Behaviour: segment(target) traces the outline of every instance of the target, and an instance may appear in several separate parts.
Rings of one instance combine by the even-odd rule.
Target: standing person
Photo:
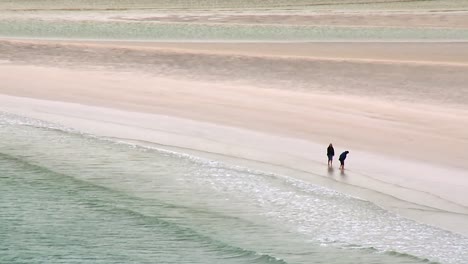
[[[342,153],[339,157],[340,165],[341,163],[340,168],[342,170],[344,170],[344,162],[347,157],[347,154],[349,154],[349,151],[346,151]]]
[[[330,143],[327,149],[328,165],[330,168],[332,165],[333,159],[334,153],[335,155],[334,149],[332,144]]]

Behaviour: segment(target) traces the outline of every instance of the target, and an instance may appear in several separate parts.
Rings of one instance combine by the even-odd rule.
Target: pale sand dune
[[[321,93],[317,90],[265,89],[265,83],[248,82],[239,84],[234,81],[240,74],[233,70],[223,75],[210,72],[219,78],[213,81],[203,78],[174,77],[166,73],[177,72],[177,60],[188,60],[199,50],[209,53],[208,44],[148,44],[142,49],[170,49],[173,57],[174,49],[185,55],[170,62],[165,71],[153,71],[152,64],[142,56],[136,57],[141,63],[128,66],[117,64],[115,60],[131,63],[128,57],[135,58],[133,49],[141,50],[140,44],[127,44],[126,50],[117,49],[118,43],[30,45],[26,43],[2,42],[0,59],[10,60],[0,64],[1,94],[50,100],[46,101],[0,96],[0,110],[56,122],[95,134],[157,143],[192,151],[210,152],[265,163],[253,165],[264,169],[295,176],[364,198],[409,217],[468,235],[468,182],[466,157],[468,146],[468,108],[466,103],[429,103],[410,96],[409,101],[398,101],[381,96],[370,97],[357,89],[354,95]],[[412,70],[420,78],[404,89],[419,88],[432,82],[453,83],[455,89],[462,89],[467,67],[452,63],[465,64],[466,57],[459,59],[453,49],[443,53],[445,43],[419,49],[413,44],[400,44],[416,51],[411,59],[419,63],[408,67],[404,57],[385,55],[384,49],[398,51],[397,44],[369,44],[375,51],[367,53],[337,43],[327,47],[337,51],[321,52],[328,49],[317,44],[314,54],[308,53],[307,44],[303,44],[303,53],[298,56],[316,56],[358,59],[369,75],[356,75],[355,79],[365,79],[374,84],[373,74],[392,78],[396,72]],[[326,171],[325,147],[331,140],[339,152],[346,149],[351,151],[347,172],[342,175],[337,171]],[[249,57],[254,51],[263,56],[292,56],[286,52],[291,47],[252,44],[243,47],[236,56]],[[323,78],[334,78],[336,69],[352,71],[356,64],[340,64],[342,68],[322,63]],[[76,48],[92,51],[101,63],[90,60],[81,61]],[[210,44],[219,52],[229,53],[235,49],[234,44]],[[205,67],[213,61],[206,57],[195,57],[207,61],[189,65],[196,67]],[[109,49],[120,56],[111,61],[111,54],[99,54]],[[440,61],[440,65],[425,66],[424,61]],[[434,80],[429,77],[437,71],[445,72]],[[382,68],[382,61],[391,60],[390,68]],[[431,49],[436,55],[434,60],[429,57]],[[260,74],[267,70],[258,67]],[[140,53],[149,56],[157,53]],[[299,48],[293,52],[301,53]],[[227,59],[226,68],[230,67]]]

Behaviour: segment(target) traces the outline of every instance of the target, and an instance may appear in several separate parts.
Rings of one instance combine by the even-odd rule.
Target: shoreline
[[[56,123],[98,136],[122,139],[150,146],[154,144],[175,150],[218,159],[300,179],[370,201],[390,211],[411,219],[468,236],[468,204],[465,156],[468,143],[465,130],[468,125],[468,108],[466,104],[455,105],[442,101],[435,103],[420,103],[417,97],[405,102],[379,96],[370,97],[365,94],[379,84],[387,82],[386,69],[392,74],[400,70],[403,77],[410,70],[420,75],[407,89],[424,87],[431,84],[432,75],[443,69],[444,73],[437,76],[441,84],[455,80],[454,85],[464,85],[466,76],[456,71],[467,66],[427,65],[423,63],[406,68],[409,51],[415,51],[412,58],[451,63],[468,63],[468,57],[460,56],[457,49],[446,50],[446,44],[428,44],[425,49],[415,44],[370,44],[374,52],[360,42],[354,46],[347,43],[327,44],[319,43],[274,45],[266,44],[234,44],[135,43],[123,48],[120,43],[41,43],[29,41],[0,42],[7,52],[14,52],[11,58],[6,55],[0,56],[0,77],[3,81],[0,91],[0,111]],[[310,58],[314,67],[318,66],[324,81],[335,78],[335,70],[351,71],[358,66],[370,75],[350,75],[349,79],[337,80],[338,90],[352,88],[351,80],[358,80],[370,87],[352,94],[347,90],[339,94],[324,92],[323,88],[311,89],[280,88],[261,82],[273,61],[278,68],[271,69],[271,77],[285,68],[284,77],[301,70],[288,68],[299,62],[280,58],[296,54]],[[330,141],[336,146],[335,170],[327,170],[325,150]],[[337,169],[336,157],[344,150],[350,150],[346,170],[342,175]],[[261,76],[253,76],[250,82],[238,82],[248,76],[241,66],[248,66],[259,71]],[[229,72],[213,72],[212,64],[221,58]],[[321,54],[324,58],[338,57],[337,61],[314,61],[313,54]],[[368,62],[391,57],[399,63],[391,63],[382,68],[382,61]],[[309,79],[298,79],[304,75],[294,76],[294,81],[309,85]],[[258,56],[270,56],[272,60],[257,62]],[[161,61],[144,61],[148,57],[153,58],[161,55]],[[396,57],[386,52],[391,49],[402,56]],[[359,63],[343,62],[347,59],[361,59]],[[153,70],[154,65],[163,65],[163,71]],[[81,58],[80,50],[86,50],[88,57]],[[458,49],[468,52],[463,42]],[[195,74],[192,78],[187,77],[184,72]],[[284,81],[279,77],[272,82]],[[374,75],[384,79],[371,79]],[[212,54],[214,49],[222,54]],[[429,57],[435,51],[440,53]]]
[[[262,132],[168,116],[92,106],[67,102],[49,101],[28,98],[0,95],[0,111],[58,124],[88,134],[147,147],[157,148],[219,161],[233,165],[289,177],[305,181],[374,203],[378,206],[407,218],[463,235],[468,237],[468,204],[459,204],[463,199],[457,202],[454,195],[457,191],[448,186],[444,187],[437,183],[427,184],[425,178],[434,180],[439,173],[452,173],[452,181],[445,182],[459,186],[461,192],[464,187],[457,185],[466,183],[463,178],[464,171],[446,167],[434,166],[413,161],[405,161],[373,153],[353,150],[346,169],[343,173],[339,172],[335,163],[333,170],[326,167],[326,159],[317,153],[321,150],[321,145],[310,141],[273,135]],[[385,162],[388,168],[393,167],[396,174],[371,175],[381,170],[381,166],[358,168],[368,158]],[[411,184],[401,185],[400,181],[406,181],[402,170],[394,169],[399,167],[433,174],[413,179]],[[451,194],[451,198],[444,197],[444,194]],[[289,150],[280,148],[287,145]],[[202,138],[199,133],[207,133]]]
[[[468,236],[468,207],[468,199],[463,195],[468,183],[464,177],[466,168],[457,169],[441,165],[431,165],[425,162],[409,161],[376,153],[350,148],[351,153],[347,162],[348,168],[343,175],[336,170],[328,171],[323,149],[328,142],[315,135],[311,138],[305,138],[293,133],[268,132],[269,128],[255,127],[212,120],[205,120],[190,115],[153,109],[138,109],[129,105],[113,105],[99,100],[93,102],[88,99],[75,96],[71,98],[50,97],[54,92],[49,90],[49,98],[42,95],[22,94],[32,99],[22,97],[0,96],[1,105],[0,110],[46,121],[58,123],[83,132],[108,137],[122,138],[127,140],[144,141],[185,149],[195,153],[213,153],[218,158],[222,155],[246,162],[251,166],[261,168],[268,171],[289,173],[295,177],[368,200],[391,211],[412,219],[447,229]],[[347,140],[334,140],[338,153]],[[452,175],[441,183],[439,177],[442,175]],[[326,96],[318,96],[319,100],[332,100]],[[368,160],[378,161],[376,165],[370,166]],[[17,88],[22,87],[19,81]]]

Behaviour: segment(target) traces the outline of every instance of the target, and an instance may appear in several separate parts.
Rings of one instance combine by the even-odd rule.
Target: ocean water
[[[387,41],[468,41],[468,31],[467,27],[453,28],[444,26],[444,21],[434,26],[421,25],[413,26],[371,26],[365,27],[344,25],[338,26],[298,25],[278,24],[256,24],[254,14],[297,13],[332,12],[375,12],[380,15],[397,10],[408,12],[415,12],[427,10],[464,12],[468,11],[468,0],[410,1],[367,0],[331,1],[304,0],[288,1],[281,0],[257,1],[204,0],[192,1],[171,1],[163,0],[151,1],[147,0],[133,1],[128,0],[120,1],[111,0],[99,1],[80,0],[76,1],[29,1],[0,1],[0,37],[44,38],[49,39],[135,40],[158,41],[319,41]],[[211,15],[216,23],[216,15],[223,16],[248,14],[253,17],[249,23],[239,24],[235,22],[223,24],[215,23],[192,23],[184,19],[183,15]],[[156,15],[169,15],[176,14],[180,16],[178,21],[162,23],[158,21],[142,21],[119,19],[127,16],[152,17]]]
[[[104,21],[92,20],[80,21],[70,20],[60,21],[36,19],[8,19],[2,18],[0,22],[0,36],[7,37],[61,39],[112,40],[176,41],[237,41],[241,42],[264,41],[350,41],[367,40],[380,41],[384,40],[439,41],[449,40],[464,41],[468,40],[468,29],[442,28],[415,28],[393,27],[378,27],[318,26],[280,25],[249,25],[227,24],[195,24],[173,23],[117,21]]]
[[[0,263],[286,263],[325,263],[329,264],[368,263],[397,264],[408,263],[468,263],[468,238],[400,217],[369,202],[289,177],[157,148],[150,148],[82,133],[52,124],[0,112]],[[177,9],[189,11],[214,8],[243,10],[254,9],[263,12],[324,9],[410,9],[427,8],[463,10],[468,6],[468,1],[381,1],[355,0],[351,1],[325,0],[218,1],[120,0],[95,1],[81,0],[18,1],[0,0],[0,37],[118,40],[238,41],[395,40],[468,40],[468,29],[377,27],[325,27],[282,25],[188,24],[121,21],[108,19],[119,11]],[[169,61],[184,70],[172,56]],[[100,13],[95,10],[115,9]],[[154,54],[140,58],[155,58]],[[7,57],[19,54],[1,54]],[[91,58],[81,57],[89,63]],[[30,58],[38,55],[30,52]]]
[[[468,238],[406,219],[382,209],[371,203],[283,175],[278,175],[162,149],[149,148],[81,133],[52,124],[3,113],[0,117],[0,263],[329,263],[468,263]]]

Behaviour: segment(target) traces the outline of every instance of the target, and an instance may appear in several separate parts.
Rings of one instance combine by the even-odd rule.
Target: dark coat
[[[334,148],[331,146],[330,145],[327,149],[327,156],[331,156],[329,155],[334,156],[335,155]]]
[[[343,152],[339,157],[339,160],[342,161],[344,161],[347,157],[347,153],[348,155],[349,151],[347,151]]]

